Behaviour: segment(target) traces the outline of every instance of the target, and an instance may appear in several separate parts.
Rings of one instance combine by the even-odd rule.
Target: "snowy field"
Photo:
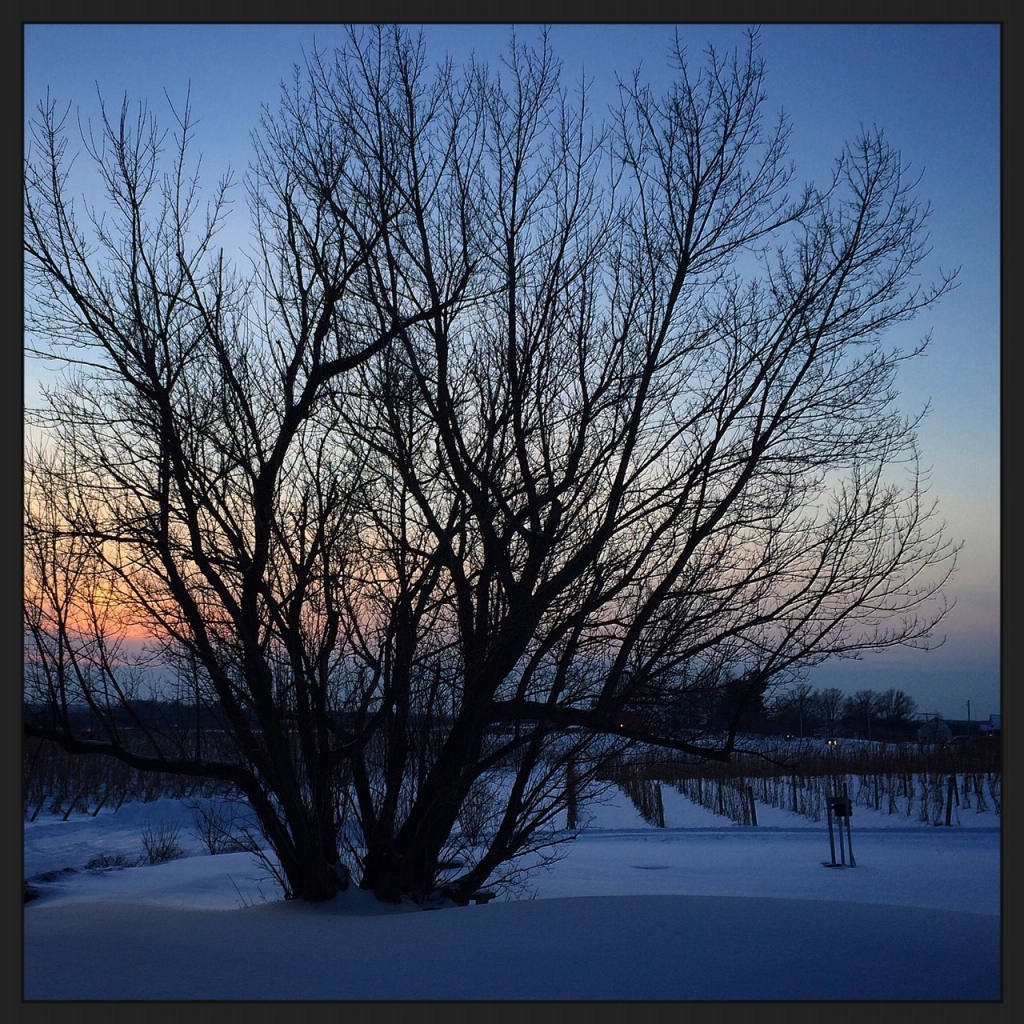
[[[258,862],[247,853],[208,855],[195,835],[190,810],[175,800],[125,804],[117,813],[40,816],[24,825],[24,875],[41,894],[24,909],[24,1000],[235,1000],[394,1001],[520,1000],[995,1001],[1002,999],[1000,819],[993,811],[959,808],[951,829],[857,807],[851,821],[855,866],[831,868],[827,825],[758,803],[758,827],[735,825],[665,787],[665,829],[648,826],[619,791],[604,805],[590,807],[594,820],[559,862],[533,876],[519,898],[433,911],[384,905],[354,887],[326,905],[285,902]],[[177,825],[186,856],[159,865],[86,869],[96,859],[138,861],[144,828],[156,832],[165,823]]]

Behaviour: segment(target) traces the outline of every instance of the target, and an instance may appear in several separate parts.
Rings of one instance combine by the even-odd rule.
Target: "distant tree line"
[[[743,679],[727,679],[715,687],[701,690],[693,687],[666,702],[635,702],[619,713],[622,727],[657,729],[669,732],[702,729],[712,732],[726,730],[738,723],[739,731],[761,735],[804,737],[847,737],[886,741],[917,740],[921,723],[917,702],[903,691],[893,687],[881,692],[864,688],[848,696],[839,687],[816,688],[805,681],[792,681],[786,687],[751,689]]]
[[[799,682],[779,693],[754,714],[749,727],[756,731],[803,737],[819,736],[826,737],[844,736],[887,741],[916,739],[920,722],[917,716],[918,707],[916,701],[899,688],[889,688],[881,692],[863,688],[848,696],[836,687],[818,689],[805,682]]]

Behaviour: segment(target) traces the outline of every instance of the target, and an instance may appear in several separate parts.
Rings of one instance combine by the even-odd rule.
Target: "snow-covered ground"
[[[735,825],[665,787],[665,829],[647,826],[621,792],[591,810],[595,819],[560,861],[532,876],[519,898],[433,912],[386,905],[354,888],[319,907],[283,901],[265,870],[247,853],[208,855],[195,835],[190,810],[175,800],[123,805],[116,813],[45,815],[24,824],[24,874],[41,893],[24,910],[24,1000],[1000,1000],[1002,995],[1000,818],[994,812],[960,808],[951,829],[857,807],[851,820],[855,867],[825,867],[831,856],[826,825],[758,803],[758,827]],[[85,868],[102,857],[132,863],[141,856],[143,829],[157,832],[164,823],[177,824],[186,857],[151,866]]]

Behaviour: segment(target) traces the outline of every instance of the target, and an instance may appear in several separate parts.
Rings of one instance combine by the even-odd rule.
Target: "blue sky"
[[[843,143],[865,126],[880,126],[914,172],[923,173],[919,192],[933,207],[926,279],[959,265],[960,287],[888,340],[909,349],[930,329],[929,353],[903,368],[901,404],[907,414],[932,409],[919,432],[932,487],[952,537],[965,541],[959,571],[949,591],[957,603],[943,626],[947,643],[932,652],[893,652],[815,670],[808,679],[813,685],[860,689],[903,688],[925,709],[953,718],[982,717],[1000,711],[1000,376],[1000,27],[994,24],[770,24],[760,26],[761,54],[767,62],[769,109],[786,111],[794,126],[792,153],[799,179],[822,180]],[[165,93],[179,105],[190,87],[205,177],[211,185],[230,164],[240,180],[249,158],[249,138],[264,104],[276,104],[280,82],[315,44],[328,49],[341,35],[337,25],[251,24],[29,24],[24,26],[24,98],[26,119],[49,88],[52,98],[95,119],[97,84],[109,104],[145,98],[159,118],[170,123]],[[586,73],[598,108],[614,99],[615,73],[628,77],[638,65],[655,89],[668,80],[667,52],[677,28],[693,65],[700,65],[708,41],[723,51],[743,44],[744,25],[562,24],[553,26],[550,38],[569,82]],[[509,39],[510,25],[433,24],[425,28],[429,59],[440,59],[446,49],[459,62],[471,53],[494,62]],[[33,402],[35,367],[26,365],[26,402]],[[528,42],[536,38],[536,25],[518,25],[515,31]],[[244,219],[244,199],[238,188],[237,217]]]

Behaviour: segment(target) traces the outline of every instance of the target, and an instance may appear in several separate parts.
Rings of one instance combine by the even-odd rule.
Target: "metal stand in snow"
[[[856,867],[852,849],[852,838],[850,830],[850,819],[852,815],[852,803],[849,797],[847,785],[844,781],[842,788],[842,795],[826,796],[827,818],[831,857],[831,862],[822,862],[824,866],[831,867],[846,866],[846,853],[848,848],[849,856],[849,867]],[[840,855],[840,862],[836,861],[835,841],[833,827],[833,815],[836,819],[839,837]],[[843,830],[844,821],[846,826],[846,843],[844,847]]]

